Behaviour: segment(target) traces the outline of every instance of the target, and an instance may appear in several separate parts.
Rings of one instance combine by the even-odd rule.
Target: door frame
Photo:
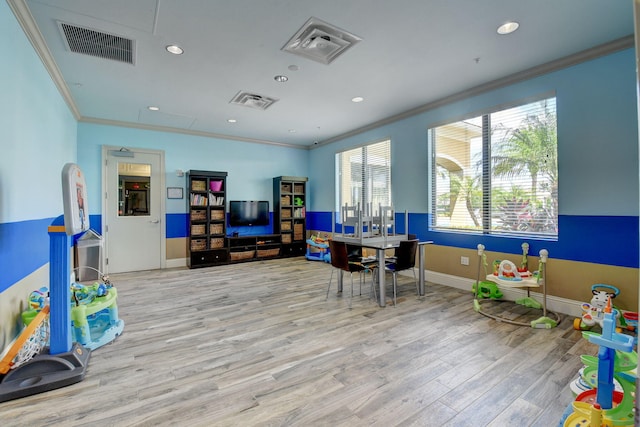
[[[108,257],[107,250],[108,246],[106,241],[109,237],[109,234],[105,232],[107,229],[107,210],[108,206],[107,199],[107,162],[110,150],[123,151],[129,151],[135,153],[159,155],[160,159],[159,181],[160,189],[160,209],[159,218],[161,219],[160,234],[160,269],[166,269],[166,201],[163,195],[166,194],[165,171],[165,152],[161,150],[145,149],[129,147],[102,145],[101,155],[102,175],[102,192],[101,225],[104,237],[102,255],[102,263],[104,271],[108,274],[108,267],[106,260]]]

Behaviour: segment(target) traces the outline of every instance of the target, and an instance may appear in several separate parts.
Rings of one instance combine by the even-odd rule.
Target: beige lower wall
[[[182,259],[186,258],[187,254],[187,238],[171,238],[166,240],[166,260],[178,259]]]
[[[620,290],[620,294],[613,303],[622,310],[638,311],[638,290],[639,276],[638,269],[555,259],[549,254],[546,270],[547,294],[576,301],[590,302],[591,298],[591,286],[595,284],[607,284],[615,286]],[[466,249],[428,244],[425,248],[425,268],[429,270],[470,279],[470,286],[476,278],[479,260],[477,250]],[[493,260],[511,260],[518,266],[521,260],[521,255],[508,254],[497,252],[485,251],[490,273]],[[529,256],[529,270],[538,270],[539,257]],[[462,256],[469,257],[470,262],[468,266],[461,265],[460,260]],[[481,269],[481,278],[484,274],[484,269]]]

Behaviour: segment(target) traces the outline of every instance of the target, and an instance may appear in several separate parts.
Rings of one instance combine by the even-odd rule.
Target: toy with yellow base
[[[633,337],[615,332],[615,315],[611,307],[611,300],[610,298],[604,315],[602,335],[584,331],[583,336],[593,343],[599,345],[597,374],[595,376],[597,383],[595,402],[589,402],[579,401],[573,402],[573,412],[569,414],[562,425],[566,427],[603,427],[634,426],[634,398],[635,392],[634,377],[624,372],[632,366],[637,368],[637,353],[633,353]],[[623,397],[618,405],[614,407],[614,378],[621,384],[623,391]],[[616,352],[631,353],[630,357],[623,358],[624,364],[623,372],[616,372],[615,367],[621,365],[620,357]],[[633,364],[628,362],[633,359]]]

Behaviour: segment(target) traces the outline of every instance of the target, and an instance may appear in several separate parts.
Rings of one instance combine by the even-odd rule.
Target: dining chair
[[[349,260],[349,254],[347,250],[347,244],[343,242],[339,242],[331,239],[329,241],[329,245],[331,264],[333,266],[330,281],[327,288],[326,299],[328,299],[334,271],[339,270],[338,275],[341,272],[346,272],[350,274],[351,278],[351,295],[349,299],[349,309],[352,305],[353,291],[353,273],[356,272],[360,273],[368,269],[362,263]]]
[[[385,271],[392,273],[393,284],[394,306],[396,305],[397,297],[397,273],[403,271],[411,269],[413,274],[417,292],[418,290],[418,285],[415,270],[415,261],[418,244],[418,239],[401,241],[395,251],[395,260],[385,264]]]
[[[397,256],[396,252],[398,248],[394,248],[391,255],[385,256],[385,259],[387,263],[395,262]],[[407,240],[417,240],[419,241],[416,234],[408,234],[407,236]]]

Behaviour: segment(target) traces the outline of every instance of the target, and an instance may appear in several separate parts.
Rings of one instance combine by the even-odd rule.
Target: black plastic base
[[[3,402],[36,394],[56,389],[82,381],[85,375],[91,352],[78,343],[74,343],[70,351],[56,355],[42,354],[35,357],[31,360],[6,374],[0,381],[0,402]]]

